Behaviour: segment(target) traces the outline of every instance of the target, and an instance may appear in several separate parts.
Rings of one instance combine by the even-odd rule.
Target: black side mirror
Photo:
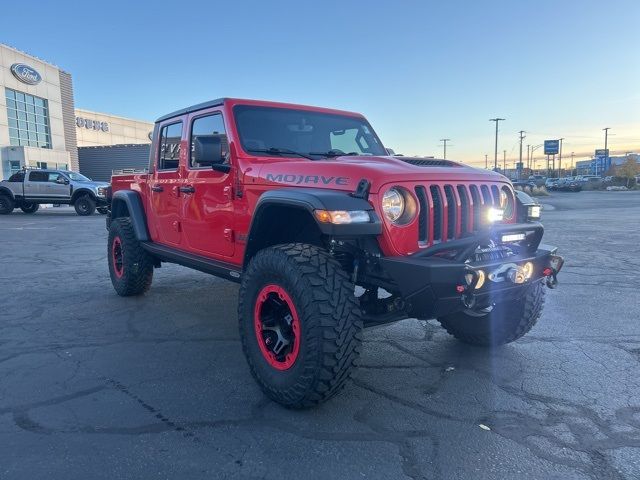
[[[224,135],[200,135],[195,137],[192,155],[193,155],[193,162],[201,166],[211,166],[211,168],[218,171],[227,172],[230,170],[230,166],[225,164],[226,158],[223,154],[222,149],[222,144]]]

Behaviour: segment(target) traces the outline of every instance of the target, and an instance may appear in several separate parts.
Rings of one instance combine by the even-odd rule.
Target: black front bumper
[[[539,222],[507,225],[497,225],[488,230],[464,238],[435,245],[412,255],[400,257],[382,257],[379,264],[397,287],[397,292],[406,302],[408,316],[420,318],[433,318],[469,308],[479,308],[500,302],[514,300],[523,295],[528,285],[546,278],[549,286],[555,286],[556,276],[564,260],[556,255],[557,248],[540,244],[543,228]],[[508,246],[512,253],[505,257],[478,261],[470,260],[480,248],[485,248],[490,245],[494,247]],[[506,274],[507,270],[522,268],[528,261],[533,267],[531,277],[522,283],[514,283]],[[515,242],[503,242],[503,237],[510,234],[525,234],[525,239]],[[484,275],[484,284],[476,289],[481,270]],[[486,256],[491,257],[490,249]]]

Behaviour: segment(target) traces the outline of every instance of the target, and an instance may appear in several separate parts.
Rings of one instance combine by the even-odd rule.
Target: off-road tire
[[[96,208],[96,202],[89,194],[83,195],[76,199],[74,203],[74,207],[78,215],[83,216],[90,216],[95,212]]]
[[[0,194],[0,213],[1,215],[5,215],[9,214],[14,210],[15,206],[15,204],[12,198],[8,195],[4,194]]]
[[[541,280],[529,285],[523,296],[515,301],[500,303],[496,304],[491,312],[484,316],[473,316],[464,312],[460,312],[439,318],[438,320],[448,333],[464,343],[480,346],[496,346],[512,342],[520,338],[530,331],[541,315],[545,299],[545,288]]]
[[[131,296],[143,294],[150,288],[153,277],[153,259],[149,253],[144,250],[135,235],[131,220],[126,216],[113,220],[109,229],[107,255],[110,275],[113,286],[119,296]],[[121,268],[119,269],[116,263],[114,245],[119,241],[121,257]]]
[[[331,398],[343,388],[357,362],[361,350],[363,324],[358,302],[354,295],[354,285],[339,263],[324,250],[315,246],[304,244],[286,244],[268,248],[258,252],[251,261],[243,276],[239,294],[238,312],[240,335],[244,353],[253,376],[265,394],[270,398],[288,408],[306,408],[315,406]],[[299,352],[293,365],[285,370],[279,370],[271,366],[261,351],[255,328],[254,309],[262,288],[273,283],[281,287],[289,294],[298,314],[301,331],[299,339]]]
[[[39,209],[39,204],[35,203],[26,202],[21,205],[20,208],[25,214],[32,214],[36,213]]]

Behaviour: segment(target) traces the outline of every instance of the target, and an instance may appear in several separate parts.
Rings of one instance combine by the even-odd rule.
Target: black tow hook
[[[544,272],[546,279],[546,286],[551,289],[555,289],[558,284],[557,275],[561,269],[564,263],[564,259],[560,256],[556,255],[552,255],[550,261],[550,266],[546,268]]]

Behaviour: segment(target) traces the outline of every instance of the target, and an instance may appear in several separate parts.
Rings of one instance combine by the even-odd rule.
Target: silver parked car
[[[40,204],[66,204],[73,205],[78,215],[91,215],[97,210],[101,213],[107,213],[107,195],[110,184],[103,182],[95,182],[77,172],[65,170],[37,169],[24,169],[15,173],[8,179],[0,182],[0,214],[10,214],[15,208],[19,208],[26,213],[35,213],[38,209]]]

